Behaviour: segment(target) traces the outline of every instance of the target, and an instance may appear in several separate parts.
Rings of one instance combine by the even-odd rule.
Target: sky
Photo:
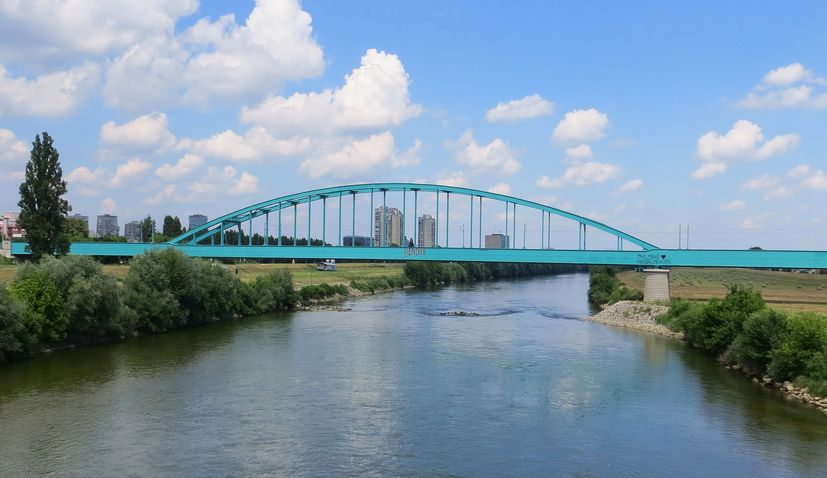
[[[212,218],[262,200],[320,187],[367,182],[427,182],[489,190],[544,203],[603,222],[661,247],[678,247],[678,225],[690,226],[691,248],[747,248],[827,250],[827,27],[827,5],[823,2],[544,2],[430,2],[257,0],[228,2],[188,0],[106,1],[0,0],[0,211],[17,211],[18,190],[34,136],[45,130],[56,140],[74,214],[118,214],[121,223],[147,216],[205,214]],[[552,232],[562,247],[576,247],[577,224],[554,222]],[[527,214],[517,217],[518,228],[525,227],[528,246],[539,245],[540,219]],[[452,203],[451,240],[460,240],[455,228],[469,228],[466,205]],[[502,232],[504,212],[486,209],[483,233]],[[422,212],[433,209],[433,198],[422,198]],[[355,232],[368,234],[364,220]],[[606,237],[597,245],[615,245]]]

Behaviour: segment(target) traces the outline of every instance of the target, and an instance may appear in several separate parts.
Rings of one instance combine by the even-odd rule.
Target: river
[[[588,274],[569,274],[422,291],[401,291],[354,299],[343,304],[350,311],[305,311],[238,320],[111,344],[63,351],[0,367],[0,476],[364,476],[827,476],[827,416],[762,388],[674,340],[586,322]],[[444,317],[438,313],[458,310],[480,313],[478,317]]]

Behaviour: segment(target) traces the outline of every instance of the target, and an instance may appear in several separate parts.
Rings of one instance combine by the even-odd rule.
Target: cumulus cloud
[[[197,140],[184,139],[181,143],[181,147],[203,156],[218,158],[241,163],[281,157],[294,156],[308,152],[313,144],[312,138],[300,136],[284,139],[275,138],[262,127],[253,127],[242,136],[231,130],[227,130],[205,139]]]
[[[117,211],[118,207],[117,203],[111,198],[107,198],[102,200],[100,204],[100,212],[103,214],[112,214]]]
[[[97,65],[87,64],[70,69],[44,74],[33,79],[21,77],[11,77],[6,69],[0,64],[0,117],[12,115],[25,115],[43,117],[63,117],[75,110],[92,92],[98,81],[99,71]]]
[[[119,188],[142,177],[147,170],[151,168],[151,164],[149,162],[136,158],[128,161],[118,166],[114,173],[105,168],[96,168],[94,171],[87,167],[83,166],[76,168],[67,174],[66,179],[71,193],[77,191],[80,195],[95,196],[101,193],[104,188]]]
[[[739,227],[746,230],[754,230],[759,228],[765,221],[773,216],[773,213],[767,212],[751,216],[745,218],[739,223]]]
[[[125,163],[118,166],[110,181],[110,185],[113,187],[120,187],[126,182],[134,180],[141,177],[152,166],[149,162],[137,158],[129,160]]]
[[[809,189],[827,191],[827,175],[824,171],[820,170],[816,170],[802,181],[803,186]]]
[[[616,178],[620,172],[620,168],[616,165],[608,163],[591,162],[581,164],[573,165],[567,168],[562,177],[552,179],[545,175],[540,177],[537,182],[538,186],[546,188],[557,188],[572,184],[579,186],[602,183],[608,180]]]
[[[552,137],[555,142],[563,144],[582,143],[589,143],[600,139],[605,135],[604,130],[608,125],[609,121],[607,115],[593,108],[585,110],[576,110],[566,113],[564,117],[554,129]]]
[[[510,185],[506,183],[498,183],[492,187],[488,189],[488,192],[505,195],[511,195],[512,189]]]
[[[485,115],[486,120],[490,122],[501,121],[514,121],[548,115],[553,113],[554,104],[538,95],[534,94],[520,99],[499,103],[494,107],[488,110]]]
[[[397,55],[370,49],[362,57],[360,66],[347,75],[343,87],[334,90],[328,89],[320,92],[296,93],[288,97],[272,96],[256,106],[243,108],[240,121],[263,126],[274,132],[314,132],[359,129],[378,129],[396,126],[408,119],[419,115],[423,108],[410,102],[408,88],[410,79]]]
[[[827,93],[821,87],[827,86],[827,81],[819,77],[799,63],[795,63],[772,70],[763,77],[761,84],[739,101],[738,105],[745,108],[768,109],[793,108],[803,108],[822,109],[827,108]]]
[[[71,53],[86,55],[102,55],[124,49],[153,34],[173,31],[176,19],[194,13],[198,6],[198,0],[144,0],[137,2],[130,0],[75,0],[68,2],[61,0],[40,0],[36,1],[0,1],[0,30],[7,33],[0,35],[0,61],[23,61],[71,58]]]
[[[746,203],[742,200],[734,200],[726,203],[722,203],[718,208],[723,211],[727,211],[740,210],[746,208]]]
[[[239,99],[259,96],[263,93],[278,88],[284,81],[312,77],[320,74],[324,66],[322,51],[313,38],[310,14],[302,10],[297,0],[259,0],[243,25],[238,25],[234,15],[223,15],[214,22],[204,17],[179,34],[172,29],[145,36],[113,60],[107,73],[104,96],[110,106],[131,110],[138,110],[173,102],[205,106],[214,97]]]
[[[761,160],[790,151],[799,143],[800,137],[795,134],[787,134],[775,136],[771,139],[766,139],[758,125],[746,120],[738,120],[727,133],[722,134],[712,131],[706,133],[699,138],[697,144],[697,158],[704,163],[693,174],[694,178],[701,179],[725,172],[727,168],[727,162],[742,160]]]
[[[469,182],[462,171],[441,171],[437,176],[434,182],[436,184],[448,186],[461,187],[469,187]]]
[[[756,191],[767,190],[778,186],[779,182],[779,178],[765,174],[759,177],[754,178],[745,182],[741,185],[741,189],[745,191]]]
[[[387,168],[402,167],[417,164],[421,161],[418,154],[422,146],[421,141],[417,140],[411,148],[401,154],[397,154],[393,135],[389,132],[383,132],[361,140],[350,140],[337,150],[323,153],[303,161],[299,167],[299,172],[312,178],[327,177],[342,179],[346,179]]]
[[[29,149],[25,143],[16,138],[16,135],[10,130],[0,128],[0,161],[16,162],[25,160],[29,154]]]
[[[197,155],[191,154],[186,154],[175,164],[165,163],[155,170],[155,175],[164,180],[175,180],[187,175],[200,166],[203,162],[203,158]]]
[[[456,152],[456,159],[458,163],[468,166],[476,172],[510,175],[518,171],[521,167],[521,163],[515,159],[514,153],[504,141],[498,138],[485,145],[481,145],[474,141],[472,130],[466,130],[454,145]]]
[[[795,167],[788,172],[787,176],[794,179],[801,178],[809,174],[812,170],[811,166],[804,164],[800,164]]]
[[[566,157],[570,159],[577,160],[588,158],[592,157],[593,153],[590,145],[584,144],[575,147],[571,147],[566,149]]]
[[[618,187],[617,193],[622,193],[631,192],[635,191],[639,189],[643,186],[643,180],[638,178],[637,179],[633,179],[625,183],[619,188]]]
[[[167,116],[163,113],[157,112],[141,116],[119,126],[111,120],[104,124],[100,131],[100,139],[103,144],[134,150],[153,150],[160,151],[169,149],[174,147],[176,143],[176,137],[169,131]]]

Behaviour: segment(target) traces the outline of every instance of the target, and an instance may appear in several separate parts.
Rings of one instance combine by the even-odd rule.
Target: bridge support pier
[[[666,269],[644,269],[645,279],[644,301],[669,301],[671,297],[669,279],[670,270]]]

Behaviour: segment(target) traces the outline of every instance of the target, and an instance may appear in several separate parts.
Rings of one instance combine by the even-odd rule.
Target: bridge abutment
[[[669,278],[670,269],[644,269],[645,279],[644,301],[669,301],[671,297]]]

